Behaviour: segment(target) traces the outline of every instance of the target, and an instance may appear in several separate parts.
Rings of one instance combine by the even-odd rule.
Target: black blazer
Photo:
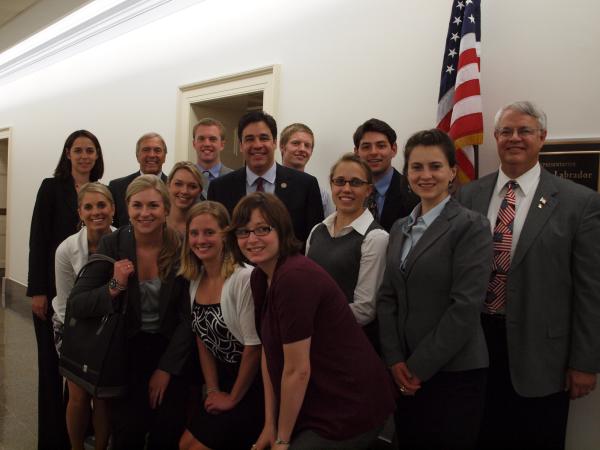
[[[35,295],[47,295],[49,301],[56,295],[54,261],[57,246],[65,239],[76,232],[79,221],[77,210],[77,194],[73,180],[70,176],[68,180],[62,180],[55,178],[48,178],[44,179],[38,191],[31,221],[29,251],[29,265],[27,295],[31,297]]]
[[[101,316],[114,312],[117,305],[127,295],[126,323],[129,337],[135,336],[141,329],[141,297],[137,275],[136,246],[133,230],[129,225],[101,238],[97,253],[108,255],[116,260],[127,259],[131,260],[136,268],[135,272],[129,279],[126,292],[114,299],[109,295],[108,282],[113,276],[113,265],[109,263],[97,263],[90,266],[82,275],[75,285],[68,300],[71,314],[76,318]],[[181,374],[186,363],[193,340],[192,328],[188,320],[191,316],[188,285],[184,278],[176,277],[177,267],[173,267],[166,280],[162,280],[159,296],[159,310],[160,326],[159,333],[167,339],[169,343],[159,362],[158,368],[176,375]]]
[[[304,243],[313,227],[322,221],[324,217],[322,202],[318,183],[316,178],[308,174],[276,164],[275,194],[286,206],[290,214],[295,234],[298,239]],[[246,195],[246,168],[242,168],[211,181],[208,191],[208,199],[222,203],[228,210],[231,215],[236,204]]]
[[[127,176],[115,179],[110,181],[108,186],[113,196],[115,203],[115,212],[113,224],[117,228],[121,226],[129,224],[129,219],[127,210],[127,206],[125,201],[126,191],[130,183],[142,173],[138,171]],[[167,181],[167,176],[163,173],[161,173],[161,179],[165,184]]]
[[[410,191],[406,177],[393,168],[393,175],[387,192],[385,196],[383,211],[379,211],[379,223],[388,233],[395,221],[409,215],[420,200],[415,194]]]

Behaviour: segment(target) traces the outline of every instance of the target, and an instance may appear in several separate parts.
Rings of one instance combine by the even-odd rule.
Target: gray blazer
[[[409,217],[398,220],[391,229],[387,255],[387,266],[377,300],[377,311],[382,352],[386,363],[390,366],[398,362],[406,362],[410,370],[421,380],[427,380],[439,371],[458,371],[488,367],[488,353],[480,321],[480,314],[491,272],[492,251],[492,239],[488,220],[479,214],[462,207],[452,198],[446,205],[439,216],[428,228],[407,257],[405,268],[401,268],[401,258],[404,236],[402,229]]]
[[[513,387],[519,395],[527,397],[545,396],[563,390],[567,368],[593,373],[600,371],[600,195],[590,189],[557,177],[542,169],[539,183],[513,256],[507,283],[506,321],[509,364]],[[497,172],[465,186],[459,193],[459,199],[465,206],[486,215],[497,177]]]

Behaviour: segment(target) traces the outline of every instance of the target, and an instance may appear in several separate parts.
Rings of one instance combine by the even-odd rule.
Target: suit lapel
[[[123,228],[118,231],[118,237],[119,241],[117,247],[119,250],[117,260],[128,259],[133,262],[134,266],[136,269],[129,280],[127,294],[128,307],[132,312],[132,317],[137,318],[141,318],[141,311],[139,281],[137,274],[137,258],[134,234],[132,227],[130,225],[125,228]]]
[[[458,206],[456,202],[451,199],[445,207],[440,215],[431,224],[426,230],[415,246],[411,250],[408,255],[405,266],[405,271],[408,276],[418,258],[442,236],[446,233],[450,226],[449,221],[457,214]]]
[[[497,172],[495,176],[491,176],[481,180],[479,184],[479,189],[473,196],[472,204],[470,209],[478,212],[487,217],[489,206],[490,201],[497,181],[498,174]]]
[[[64,191],[63,197],[68,207],[68,211],[78,211],[77,197],[77,193],[73,179],[69,178],[68,180],[63,183],[63,193]]]
[[[289,197],[289,195],[292,191],[290,184],[290,180],[286,171],[281,165],[277,164],[276,167],[275,190],[275,195],[280,199],[287,205],[286,201]]]
[[[231,202],[231,207],[230,214],[239,201],[241,199],[246,196],[246,167],[241,167],[243,168],[239,169],[233,174],[234,178],[231,192],[229,194]],[[228,187],[227,185],[223,187]]]
[[[546,170],[542,169],[539,183],[533,198],[515,250],[511,263],[511,271],[519,264],[535,239],[547,221],[553,213],[559,202],[556,196],[558,191],[552,180],[551,176]],[[545,200],[545,205],[540,202],[543,197]]]
[[[379,223],[386,223],[391,222],[388,226],[392,225],[394,217],[398,216],[397,210],[401,208],[400,175],[396,169],[393,169],[393,173],[390,184],[385,196],[383,207],[383,211],[379,211]]]

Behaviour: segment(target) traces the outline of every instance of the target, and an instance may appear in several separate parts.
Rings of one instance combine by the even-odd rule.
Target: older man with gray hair
[[[166,159],[167,149],[166,143],[160,134],[153,132],[149,132],[141,136],[136,143],[136,158],[139,164],[139,170],[127,176],[115,179],[109,182],[109,186],[115,202],[114,226],[117,227],[129,224],[129,219],[125,199],[125,195],[127,188],[132,181],[140,175],[153,174],[160,177],[163,182],[167,182],[167,177],[162,171],[162,167]]]
[[[588,395],[595,388],[597,375],[600,370],[600,277],[597,269],[600,264],[600,195],[585,187],[552,175],[540,166],[539,154],[547,135],[546,114],[531,103],[524,101],[505,106],[496,114],[494,135],[501,164],[499,170],[463,187],[458,198],[466,206],[488,216],[494,237],[493,270],[483,307],[482,320],[490,357],[490,365],[485,410],[478,449],[495,448],[564,449],[569,400]]]

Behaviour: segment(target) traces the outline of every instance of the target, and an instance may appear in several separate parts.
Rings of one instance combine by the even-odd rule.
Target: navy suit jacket
[[[394,168],[392,178],[387,192],[385,196],[383,211],[379,211],[379,223],[388,233],[395,221],[401,218],[408,216],[419,202],[419,198],[413,193],[409,189],[408,183],[405,176],[401,174]]]
[[[539,183],[522,229],[512,260],[507,282],[506,321],[509,364],[513,387],[521,396],[530,397],[546,396],[564,389],[567,368],[593,373],[600,373],[600,223],[600,195],[590,189],[555,176],[542,168]],[[497,171],[463,187],[458,194],[459,200],[467,207],[486,215],[498,176]]]
[[[282,201],[289,211],[296,237],[304,243],[313,227],[322,221],[324,217],[322,202],[318,183],[316,178],[308,174],[276,164],[275,195]],[[208,191],[208,199],[222,203],[232,215],[233,210],[241,198],[246,195],[246,168],[241,168],[211,181]]]
[[[140,175],[140,170],[127,176],[115,179],[110,181],[108,186],[113,196],[115,203],[115,212],[113,224],[117,229],[121,226],[129,224],[129,219],[125,197],[127,188],[132,181]],[[167,181],[167,176],[163,173],[161,173],[161,179],[165,184]]]

